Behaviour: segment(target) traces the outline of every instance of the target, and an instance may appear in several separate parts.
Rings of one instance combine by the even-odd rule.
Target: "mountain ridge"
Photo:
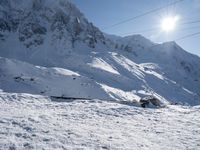
[[[74,4],[67,0],[57,0],[55,1],[39,0],[17,1],[11,0],[7,1],[5,0],[0,2],[0,57],[8,58],[26,62],[34,66],[27,66],[28,71],[40,65],[40,73],[44,72],[43,67],[51,68],[56,67],[70,70],[77,73],[84,78],[83,82],[74,83],[78,86],[70,92],[65,91],[57,91],[57,96],[62,95],[77,96],[73,90],[78,90],[81,94],[81,84],[85,85],[89,89],[94,86],[96,91],[100,91],[105,94],[107,99],[125,100],[132,101],[148,95],[153,95],[164,101],[195,105],[200,103],[200,58],[185,51],[174,42],[159,44],[154,43],[140,35],[136,35],[125,37],[118,37],[114,39],[110,36],[105,34],[87,20]],[[64,85],[57,78],[53,81],[61,84],[56,84],[56,88],[65,87],[69,89],[70,85]],[[85,96],[96,98],[101,98],[89,92],[91,90],[86,90]],[[35,85],[28,81],[22,84],[28,84],[30,92]],[[51,85],[44,95],[51,95],[50,91],[54,89],[53,84]],[[5,82],[0,81],[2,85],[1,89],[9,92],[9,88],[5,87]],[[45,90],[44,86],[38,87],[36,94],[41,94],[40,92]],[[50,69],[48,78],[54,78],[54,72]],[[20,65],[16,67],[20,70],[18,73],[23,72]],[[13,78],[11,84],[15,84],[19,86]],[[0,70],[4,70],[1,66]]]

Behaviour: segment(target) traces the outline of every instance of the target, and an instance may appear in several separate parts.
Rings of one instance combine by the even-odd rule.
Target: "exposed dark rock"
[[[141,98],[140,101],[141,107],[145,108],[146,107],[147,107],[151,104],[157,107],[161,107],[162,103],[158,98],[152,96],[148,96],[148,97]]]
[[[4,32],[7,31],[11,31],[11,27],[9,26],[8,22],[2,19],[0,19],[0,31]]]

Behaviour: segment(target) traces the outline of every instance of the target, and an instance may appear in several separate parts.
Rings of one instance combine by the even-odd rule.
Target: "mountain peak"
[[[199,69],[200,64],[199,59],[187,53],[174,42],[170,42],[157,45],[141,35],[135,35],[124,37],[111,36],[103,34],[100,30],[87,20],[71,1],[67,0],[0,0],[0,57],[20,60],[37,66],[54,67],[58,67],[70,70],[79,73],[81,77],[88,77],[81,85],[79,89],[89,86],[93,83],[99,88],[116,99],[125,100],[129,100],[134,99],[135,95],[141,96],[155,93],[154,95],[162,97],[165,99],[175,101],[179,99],[183,102],[187,102],[190,98],[195,96],[191,92],[199,94],[199,77],[200,73]],[[26,69],[22,66],[18,64],[18,69],[14,69],[19,74],[26,74]],[[27,84],[23,82],[20,85],[29,85],[30,89],[34,89],[34,84],[29,84],[29,79]],[[30,69],[36,67],[31,67],[27,64],[28,70],[32,70],[30,77],[37,69]],[[49,79],[51,75],[55,75],[51,70],[46,74],[50,74]],[[12,73],[12,69],[17,67],[7,66]],[[67,85],[59,85],[55,88],[64,87]],[[90,95],[91,91],[87,89],[86,94]],[[54,80],[50,91],[54,89]],[[41,74],[45,73],[47,69],[42,70]],[[172,89],[180,90],[179,94]],[[22,81],[27,77],[23,75]],[[3,79],[0,79],[0,86],[2,83]],[[5,82],[5,89],[7,89],[7,83]],[[62,90],[58,90],[59,92],[62,96]],[[72,81],[79,81],[72,78]],[[176,85],[181,85],[185,88],[183,88]],[[76,93],[72,88],[72,93]],[[14,80],[11,81],[17,85]],[[49,85],[44,86],[49,88]]]
[[[177,47],[175,48],[179,48],[183,49],[174,41],[170,41],[162,43],[163,46],[166,47],[172,48]]]
[[[87,20],[77,7],[68,0],[9,0],[7,1],[3,0],[0,4],[1,5],[0,10],[0,22],[1,38],[4,42],[10,37],[6,36],[7,32],[15,33],[18,37],[18,41],[26,47],[24,48],[31,48],[33,49],[44,44],[45,42],[49,44],[47,45],[54,44],[56,40],[58,42],[62,41],[66,49],[75,47],[77,41],[81,42],[85,45],[89,46],[90,48],[94,48],[97,43],[102,43],[100,44],[105,45],[105,39],[103,34],[100,30]]]

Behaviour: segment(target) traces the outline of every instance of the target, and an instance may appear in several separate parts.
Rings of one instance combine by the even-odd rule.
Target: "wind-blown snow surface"
[[[16,94],[0,93],[0,149],[4,150],[7,149],[64,149],[132,149],[148,149],[146,150],[153,149],[158,150],[163,149],[167,150],[176,149],[185,150],[187,149],[196,150],[200,149],[200,110],[199,106],[194,107],[172,106],[169,105],[167,108],[157,109],[144,109],[140,107],[135,107],[118,103],[99,100],[83,100],[63,102],[61,103],[53,101],[47,97],[27,94]]]

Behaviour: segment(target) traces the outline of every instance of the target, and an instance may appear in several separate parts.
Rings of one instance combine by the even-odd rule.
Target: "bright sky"
[[[182,2],[165,8],[161,10],[144,16],[117,26],[109,27],[117,23],[122,21],[144,13],[153,9],[161,7],[174,2],[178,0],[72,0],[73,3],[85,14],[86,18],[96,26],[100,28],[103,32],[107,33],[112,34],[123,36],[135,34],[141,34],[154,42],[158,42],[158,43],[175,40],[194,33],[200,32],[200,0],[185,0]],[[200,56],[200,34],[177,41],[176,42],[186,50],[192,53],[196,54]],[[162,22],[163,18],[165,21],[168,16],[174,17],[178,16],[178,20],[174,30],[167,32],[163,31],[161,27]],[[148,30],[154,28],[150,31]]]

